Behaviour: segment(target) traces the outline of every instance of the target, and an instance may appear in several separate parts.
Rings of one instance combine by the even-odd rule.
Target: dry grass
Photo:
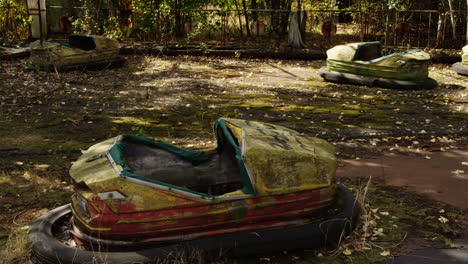
[[[166,257],[165,259],[157,261],[156,263],[159,264],[205,264],[206,262],[203,255],[202,251],[194,249],[189,254],[183,251],[173,252]]]
[[[8,184],[12,182],[11,175],[10,175],[7,173],[3,171],[0,174],[0,184]]]
[[[361,208],[359,224],[353,232],[348,237],[344,238],[339,248],[334,251],[332,255],[336,255],[340,254],[349,255],[355,252],[362,252],[372,250],[379,250],[381,256],[387,256],[391,254],[388,245],[385,247],[376,242],[383,233],[383,229],[379,226],[378,221],[380,218],[377,212],[378,209],[373,209],[368,200],[368,193],[371,183],[371,176],[366,183],[358,187],[355,194],[357,202],[360,204]],[[396,245],[392,245],[391,248],[396,246],[401,243],[401,242]],[[378,212],[382,214],[386,212]]]
[[[27,230],[23,229],[18,229],[11,233],[6,244],[4,248],[0,253],[0,264],[24,263],[28,261],[30,257],[30,247],[28,241],[28,235]]]

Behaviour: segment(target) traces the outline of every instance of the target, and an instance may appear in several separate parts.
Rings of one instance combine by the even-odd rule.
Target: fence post
[[[39,29],[40,43],[42,46],[43,42],[43,34],[42,27],[43,29],[42,13],[41,6],[40,4],[41,0],[37,0],[37,3],[39,11]]]
[[[445,35],[445,23],[446,17],[445,13],[439,13],[439,19],[437,29],[437,33],[436,48],[442,48],[443,46]]]

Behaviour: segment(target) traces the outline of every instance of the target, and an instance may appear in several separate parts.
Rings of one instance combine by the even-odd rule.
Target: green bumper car
[[[361,43],[353,43],[337,46],[327,51],[327,66],[320,69],[319,73],[321,77],[328,81],[342,83],[346,83],[397,89],[431,89],[437,87],[437,82],[428,77],[428,66],[430,62],[430,55],[419,49],[412,49],[405,51],[384,56],[381,55],[382,47],[381,42],[365,42]]]
[[[468,76],[468,45],[467,45],[462,48],[463,55],[462,53],[462,61],[458,63],[456,63],[452,65],[452,69],[459,74]]]
[[[64,42],[42,41],[38,40],[30,44],[31,54],[31,63],[38,66],[43,70],[81,69],[100,69],[122,64],[124,61],[123,57],[119,56],[119,45],[118,41],[101,36],[74,34],[69,36],[68,42]]]

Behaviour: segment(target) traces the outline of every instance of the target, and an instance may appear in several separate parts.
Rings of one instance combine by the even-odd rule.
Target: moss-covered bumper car
[[[321,77],[328,81],[334,82],[356,84],[371,86],[379,86],[384,88],[403,89],[431,89],[437,87],[437,82],[428,77],[428,66],[430,62],[430,57],[428,53],[418,49],[411,49],[406,51],[383,56],[381,55],[382,46],[380,42],[365,42],[361,43],[353,43],[337,46],[327,51],[327,66],[320,69],[319,73]]]
[[[462,53],[462,61],[458,63],[456,63],[452,65],[452,69],[459,74],[468,76],[468,45],[467,45],[462,48],[463,55]]]
[[[45,263],[83,263],[104,261],[108,263],[148,263],[168,256],[177,252],[187,252],[197,248],[209,255],[222,253],[236,256],[302,248],[316,248],[337,243],[340,238],[350,232],[356,222],[359,210],[354,197],[349,191],[335,183],[336,162],[332,145],[323,140],[307,137],[284,127],[257,122],[234,119],[219,119],[214,126],[218,147],[209,151],[194,151],[181,149],[166,143],[133,135],[122,135],[99,143],[89,148],[73,165],[70,172],[79,189],[72,197],[71,204],[56,208],[40,218],[33,224],[29,234],[34,257]]]
[[[38,65],[42,70],[83,69],[91,68],[92,69],[99,69],[111,66],[120,65],[124,62],[123,57],[119,56],[119,45],[118,41],[101,36],[73,34],[69,36],[68,42],[62,42],[42,41],[38,40],[30,44],[31,54],[31,65]]]

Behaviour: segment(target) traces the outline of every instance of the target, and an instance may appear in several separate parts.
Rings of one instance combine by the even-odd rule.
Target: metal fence
[[[243,10],[193,9],[158,10],[150,8],[143,10],[105,6],[101,8],[88,8],[84,6],[69,6],[47,5],[46,21],[48,38],[63,38],[68,33],[59,22],[64,17],[71,21],[75,32],[84,33],[105,34],[115,38],[156,42],[162,44],[187,44],[200,45],[200,43],[230,45],[228,44],[278,47],[287,43],[287,38],[289,19],[292,12],[288,10],[254,9]],[[466,11],[462,10],[445,13],[433,10],[378,11],[370,12],[362,12],[358,10],[304,10],[307,15],[305,26],[305,44],[309,47],[327,47],[341,43],[361,41],[381,41],[386,47],[419,47],[458,48],[466,44]],[[336,31],[329,37],[323,36],[322,27],[327,20],[336,25]],[[5,32],[5,22],[0,20],[0,32]]]

